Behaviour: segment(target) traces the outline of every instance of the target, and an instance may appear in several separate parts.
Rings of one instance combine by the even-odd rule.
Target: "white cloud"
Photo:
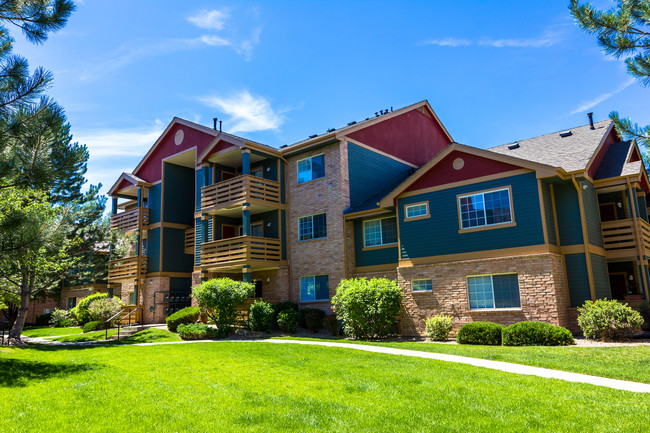
[[[623,83],[615,90],[611,92],[605,93],[598,96],[592,100],[582,103],[574,110],[569,114],[576,114],[590,109],[605,101],[615,95],[621,92],[631,85],[635,82],[635,78],[630,78]]]
[[[472,45],[472,41],[467,39],[448,37],[449,38],[426,40],[419,45],[435,45],[443,47],[450,47],[467,46]]]
[[[211,30],[223,30],[226,20],[231,16],[226,8],[221,10],[211,10],[207,11],[205,10],[200,12],[196,15],[188,17],[187,20],[193,24],[201,28]]]
[[[457,38],[451,37],[427,40],[420,43],[419,45],[434,45],[444,47],[480,46],[498,48],[539,48],[550,47],[559,43],[564,39],[564,33],[560,30],[547,30],[541,36],[533,38],[503,38],[497,39],[487,38],[483,38],[479,40],[472,40],[464,38]]]
[[[211,96],[199,98],[199,100],[208,106],[218,109],[231,117],[226,121],[228,131],[233,133],[244,132],[249,132],[269,130],[277,130],[283,123],[284,119],[281,113],[274,111],[269,101],[260,96],[254,96],[248,90],[244,90],[229,97],[225,97]]]

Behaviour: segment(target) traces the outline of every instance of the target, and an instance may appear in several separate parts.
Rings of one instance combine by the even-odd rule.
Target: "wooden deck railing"
[[[270,205],[280,204],[280,186],[279,182],[250,175],[241,175],[234,178],[211,185],[202,187],[201,206],[203,213],[229,207],[246,202],[257,201],[263,202]]]
[[[190,228],[185,230],[184,245],[186,255],[187,254],[194,254],[195,244],[195,230],[194,228]]]
[[[109,267],[108,276],[109,282],[125,280],[134,280],[139,278],[146,273],[147,267],[147,256],[137,256],[125,258],[109,261]],[[138,269],[138,263],[140,263],[140,267]]]
[[[650,224],[641,218],[619,220],[603,222],[601,224],[605,253],[616,254],[624,254],[626,249],[633,255],[639,254],[639,248],[642,255],[650,255]]]
[[[201,266],[215,268],[243,264],[250,261],[279,262],[282,261],[281,244],[279,239],[249,236],[240,236],[201,244]]]
[[[119,323],[122,325],[130,325],[133,323],[137,323],[142,324],[142,314],[144,307],[143,305],[123,305],[122,308],[123,313],[120,317]],[[133,310],[138,310],[134,312]]]
[[[124,232],[140,229],[148,224],[149,218],[149,209],[145,208],[136,208],[131,210],[116,214],[111,216],[111,221],[110,228],[113,230],[120,230]]]

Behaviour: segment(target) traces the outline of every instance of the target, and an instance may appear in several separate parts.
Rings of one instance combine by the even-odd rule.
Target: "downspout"
[[[581,186],[576,179],[575,174],[571,174],[571,178],[578,195],[582,232],[585,255],[591,300],[596,300],[595,287],[591,262],[589,244],[583,198]]]

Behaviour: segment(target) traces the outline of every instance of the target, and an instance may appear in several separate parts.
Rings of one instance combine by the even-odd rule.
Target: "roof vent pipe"
[[[222,132],[222,121],[219,121],[219,132]],[[216,125],[215,128],[216,130]]]
[[[217,128],[217,122],[218,118],[216,117],[214,117],[213,120],[213,128],[216,132]]]
[[[590,129],[593,130],[595,129],[593,119],[593,112],[588,112],[590,113],[587,113],[589,120],[590,125]]]

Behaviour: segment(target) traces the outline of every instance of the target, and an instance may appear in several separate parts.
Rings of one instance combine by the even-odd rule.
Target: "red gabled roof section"
[[[228,141],[223,138],[218,138],[216,143],[213,143],[210,147],[209,145],[203,153],[197,153],[197,163],[207,162],[210,156],[223,150],[241,147]]]
[[[398,115],[346,134],[345,136],[417,166],[421,166],[431,159],[452,142],[451,138],[430,108],[427,102],[419,107]]]
[[[452,151],[425,173],[415,182],[402,192],[409,192],[472,179],[520,169],[522,167],[460,151]],[[457,160],[463,160],[457,162],[457,166],[463,165],[461,169],[454,168],[454,162]]]
[[[612,128],[600,147],[588,165],[587,170],[588,175],[593,179],[610,147],[612,144],[620,142],[621,140],[616,131],[615,128]]]
[[[219,132],[206,127],[175,117],[132,173],[150,183],[160,181],[162,177],[162,161],[170,156],[195,148],[197,155],[203,152]],[[175,138],[176,134],[179,130],[183,130],[183,138],[179,146],[175,142]]]

